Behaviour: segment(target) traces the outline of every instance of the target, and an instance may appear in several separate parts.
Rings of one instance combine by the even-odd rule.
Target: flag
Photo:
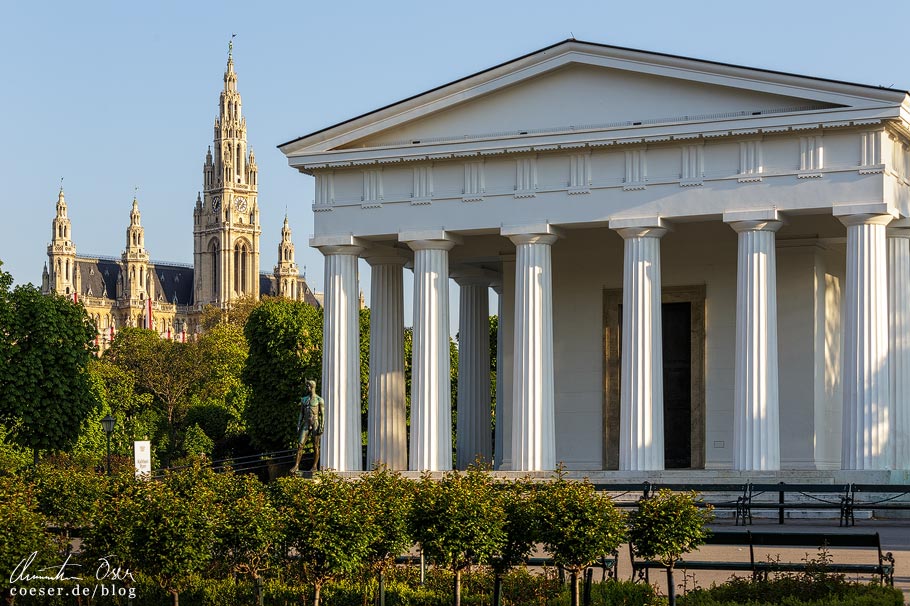
[[[169,326],[168,325],[167,332],[167,340],[171,340],[171,330]]]
[[[77,292],[74,291],[73,294],[73,302],[74,304],[78,303],[78,296]]]
[[[181,332],[182,343],[185,343],[186,341],[186,333],[184,328]]]
[[[151,298],[147,298],[147,324],[146,328],[150,330],[153,329],[152,306],[152,302]]]

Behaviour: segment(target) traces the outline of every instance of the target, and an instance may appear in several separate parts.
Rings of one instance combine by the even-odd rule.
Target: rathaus
[[[229,51],[219,106],[219,115],[215,121],[213,146],[207,151],[203,171],[203,192],[197,197],[193,214],[194,257],[193,265],[152,261],[145,243],[138,201],[134,198],[126,232],[126,245],[120,258],[78,255],[72,236],[63,189],[59,193],[42,284],[44,293],[54,292],[69,296],[83,304],[98,328],[98,345],[105,347],[121,326],[137,326],[151,328],[166,338],[185,339],[199,330],[200,311],[207,305],[225,307],[242,298],[258,299],[262,295],[283,296],[317,305],[317,301],[298,271],[288,222],[285,218],[278,247],[278,262],[272,273],[260,273],[260,209],[258,199],[258,169],[253,151],[248,147],[246,126],[232,55]]]

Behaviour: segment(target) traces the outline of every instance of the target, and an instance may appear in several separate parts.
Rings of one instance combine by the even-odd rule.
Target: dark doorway
[[[663,288],[662,322],[665,469],[689,468],[699,469],[704,467],[705,420],[705,286],[676,286]],[[604,469],[618,469],[619,445],[622,302],[622,291],[618,289],[604,289],[604,349],[605,353],[604,426]]]
[[[678,302],[662,304],[663,389],[664,395],[664,425],[665,465],[667,469],[691,467],[691,302]]]

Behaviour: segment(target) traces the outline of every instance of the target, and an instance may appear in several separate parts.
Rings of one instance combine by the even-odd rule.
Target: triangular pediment
[[[569,40],[281,145],[282,152],[293,156],[327,152],[424,143],[585,129],[596,129],[674,122],[702,122],[787,113],[814,113],[843,109],[865,109],[900,106],[906,98],[906,92],[788,74]]]
[[[474,137],[507,133],[606,127],[631,123],[667,122],[682,119],[708,119],[719,115],[803,111],[834,108],[840,105],[803,97],[782,95],[753,90],[575,63],[557,69],[373,135],[352,141],[335,149],[384,146],[416,141],[453,138],[466,135]]]

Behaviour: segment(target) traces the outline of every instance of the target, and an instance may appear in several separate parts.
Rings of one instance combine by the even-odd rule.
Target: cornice
[[[635,145],[642,146],[680,141],[692,143],[712,139],[732,138],[737,139],[761,137],[768,134],[853,128],[888,123],[890,127],[903,133],[905,128],[901,123],[899,107],[886,107],[872,110],[840,109],[772,115],[752,116],[726,120],[706,120],[702,122],[667,123],[650,126],[633,124],[628,126],[602,129],[573,129],[543,134],[517,134],[466,141],[455,139],[437,143],[418,142],[407,146],[366,148],[337,150],[289,157],[289,164],[308,175],[318,170],[373,165],[390,165],[404,163],[504,155],[570,150],[589,150],[599,148]]]

